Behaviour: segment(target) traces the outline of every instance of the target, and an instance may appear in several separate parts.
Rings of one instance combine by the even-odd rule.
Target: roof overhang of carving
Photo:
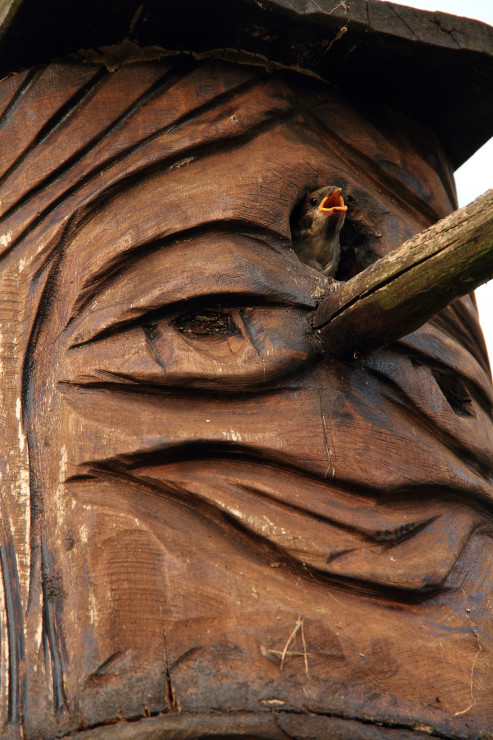
[[[231,59],[267,61],[319,77],[339,87],[346,93],[388,105],[430,126],[441,141],[454,166],[458,167],[493,134],[493,107],[491,103],[493,72],[493,28],[483,23],[442,13],[417,10],[378,0],[172,0],[83,0],[0,0],[0,74],[43,63],[79,50],[117,44],[127,39],[141,46],[153,46],[202,54],[213,51],[222,52]]]

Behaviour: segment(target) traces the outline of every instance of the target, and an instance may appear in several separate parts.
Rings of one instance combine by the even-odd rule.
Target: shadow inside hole
[[[379,257],[373,247],[376,240],[381,238],[382,234],[375,225],[375,216],[372,211],[370,202],[363,205],[358,204],[360,200],[348,193],[346,200],[348,211],[346,219],[340,235],[341,250],[338,266],[334,277],[340,281],[345,281],[357,275],[376,261]]]
[[[472,399],[462,378],[451,371],[436,368],[432,368],[431,371],[445,398],[455,414],[465,417],[472,417],[474,414]]]
[[[334,276],[336,280],[343,281],[348,280],[361,272],[377,260],[379,256],[372,250],[371,243],[374,238],[372,232],[365,225],[348,218],[341,232],[341,249],[338,266]]]

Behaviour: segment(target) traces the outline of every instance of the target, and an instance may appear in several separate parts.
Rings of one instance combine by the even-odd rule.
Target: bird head
[[[342,191],[340,187],[332,186],[325,186],[307,194],[304,199],[294,210],[291,219],[291,231],[293,248],[301,261],[316,269],[323,271],[327,275],[332,275],[337,267],[340,249],[339,234],[344,222],[347,208],[341,195]]]
[[[307,194],[302,202],[298,228],[302,231],[309,230],[313,235],[318,233],[325,238],[334,239],[338,238],[339,233],[343,226],[347,210],[347,206],[344,203],[341,188],[336,186],[325,186]]]
[[[333,186],[326,186],[310,193],[305,197],[304,210],[306,214],[311,214],[312,218],[329,222],[331,227],[339,231],[344,222],[347,209],[342,196],[342,188]]]
[[[310,204],[313,208],[315,204],[313,201],[320,201],[317,205],[318,211],[328,218],[334,217],[334,216],[343,221],[344,220],[347,209],[341,194],[342,192],[341,188],[331,186],[328,188],[322,188],[315,192],[320,194],[320,198],[313,195],[310,199]]]

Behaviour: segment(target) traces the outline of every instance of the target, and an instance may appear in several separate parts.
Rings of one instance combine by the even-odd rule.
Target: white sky
[[[480,150],[456,171],[456,180],[459,203],[462,207],[493,186],[493,138],[480,149]],[[493,0],[434,0],[392,0],[397,4],[427,10],[437,10],[461,16],[465,16],[486,22],[493,27]],[[481,323],[488,348],[491,363],[493,364],[493,279],[476,291]]]

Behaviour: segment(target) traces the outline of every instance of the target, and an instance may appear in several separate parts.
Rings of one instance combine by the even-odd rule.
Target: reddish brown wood
[[[327,85],[290,74],[219,62],[172,58],[164,63],[127,64],[111,74],[99,65],[60,63],[5,81],[11,101],[1,124],[0,328],[2,500],[0,618],[0,707],[4,738],[179,738],[196,737],[340,738],[436,737],[472,740],[488,734],[493,719],[492,692],[492,388],[475,307],[470,296],[456,301],[414,333],[361,359],[340,360],[324,353],[311,324],[313,311],[328,288],[328,279],[300,262],[290,246],[290,215],[305,193],[325,184],[339,185],[349,206],[337,279],[347,280],[454,209],[452,174],[432,134],[387,112],[378,125]]]

